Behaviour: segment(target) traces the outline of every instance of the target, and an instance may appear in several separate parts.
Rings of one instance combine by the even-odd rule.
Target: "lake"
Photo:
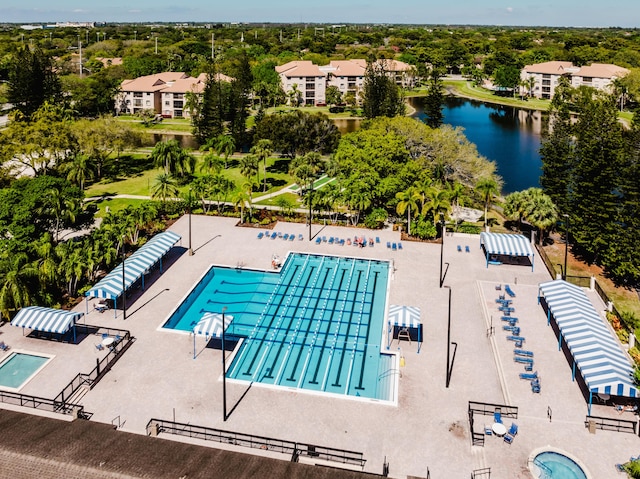
[[[456,127],[462,127],[467,138],[476,145],[479,153],[488,159],[496,162],[498,174],[505,180],[501,191],[505,194],[526,189],[530,187],[538,187],[542,164],[539,153],[543,112],[491,104],[455,97],[447,97],[443,111],[444,122]],[[425,118],[423,105],[424,97],[408,98],[410,105],[416,109],[414,116],[421,119]]]

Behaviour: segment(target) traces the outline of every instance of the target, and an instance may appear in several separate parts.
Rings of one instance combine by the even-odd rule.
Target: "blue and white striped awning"
[[[581,288],[562,280],[554,280],[539,285],[539,296],[545,299],[550,313],[556,322],[560,333],[573,357],[575,365],[580,372],[590,392],[629,397],[638,397],[638,390],[633,381],[633,367],[631,362],[622,350],[620,344],[595,309]]]
[[[394,305],[389,305],[388,320],[392,326],[397,326],[405,328],[407,327],[412,328],[418,328],[421,323],[420,318],[421,315],[419,307]]]
[[[124,283],[123,279],[122,262],[93,287],[85,293],[85,296],[90,297],[106,298],[115,300],[117,298],[142,276],[148,272],[150,268],[160,260],[181,238],[181,236],[171,231],[167,231],[156,235],[132,255],[125,260]]]
[[[204,314],[199,322],[195,326],[193,330],[193,335],[202,335],[206,337],[213,337],[220,338],[222,334],[222,326],[223,318],[222,314],[209,312]],[[224,315],[225,331],[233,319],[233,316],[229,315]]]
[[[13,319],[10,324],[14,326],[40,331],[62,334],[67,332],[83,314],[78,312],[67,311],[35,306],[30,307],[25,307],[20,310]]]
[[[480,246],[484,245],[486,254],[491,255],[527,256],[533,257],[534,255],[530,242],[525,236],[517,234],[510,234],[483,232],[480,235]]]

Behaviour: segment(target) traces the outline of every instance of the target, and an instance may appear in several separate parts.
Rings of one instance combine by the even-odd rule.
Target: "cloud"
[[[511,7],[507,7],[507,13],[511,13],[513,12],[513,8]]]

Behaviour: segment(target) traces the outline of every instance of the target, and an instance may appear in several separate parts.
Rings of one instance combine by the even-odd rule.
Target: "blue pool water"
[[[537,455],[534,460],[534,464],[538,466],[540,470],[540,479],[586,479],[586,475],[581,468],[576,462],[562,454],[548,451]]]
[[[391,386],[394,382],[394,357],[381,352],[389,263],[382,261],[295,253],[289,255],[279,273],[217,267],[212,267],[165,324],[165,328],[190,331],[206,312],[220,313],[224,307],[233,320],[227,329],[227,335],[245,338],[227,373],[227,377],[273,385],[384,400],[391,400]]]
[[[18,389],[39,369],[51,358],[40,356],[14,352],[4,361],[0,365],[0,386]]]

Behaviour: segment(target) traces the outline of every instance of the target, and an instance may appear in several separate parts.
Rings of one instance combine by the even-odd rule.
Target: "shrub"
[[[430,221],[426,221],[420,218],[416,221],[412,222],[412,230],[413,235],[421,239],[433,239],[437,237],[437,230],[435,225]]]
[[[381,229],[388,217],[386,210],[382,208],[374,208],[370,213],[366,215],[364,223],[365,226],[370,229]]]
[[[482,231],[482,227],[473,224],[467,223],[463,223],[457,227],[457,231],[468,234],[478,234]]]

